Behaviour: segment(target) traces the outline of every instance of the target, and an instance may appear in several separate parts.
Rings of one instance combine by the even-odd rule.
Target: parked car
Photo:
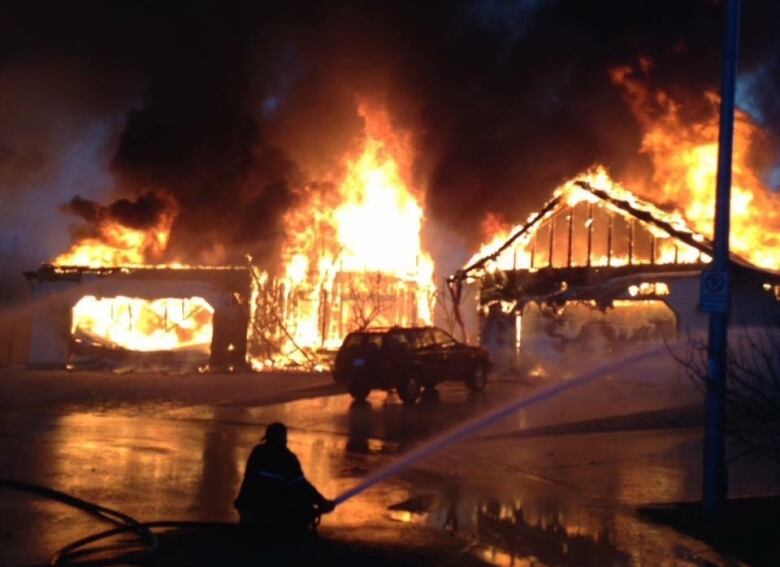
[[[463,381],[471,391],[484,390],[491,365],[487,350],[459,342],[448,333],[435,327],[417,327],[411,328],[391,327],[365,330],[351,333],[346,337],[336,356],[334,367],[334,380],[346,384],[353,398],[361,400],[366,398],[372,389],[396,390],[403,403],[415,403],[420,396],[422,388],[434,388],[438,383],[449,380]]]

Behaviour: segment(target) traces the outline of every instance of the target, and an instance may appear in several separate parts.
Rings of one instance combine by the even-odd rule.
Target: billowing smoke
[[[110,206],[104,206],[94,201],[77,196],[61,207],[61,211],[74,215],[84,221],[84,225],[77,228],[94,227],[105,222],[115,222],[132,229],[145,230],[153,228],[160,224],[162,217],[175,205],[165,198],[152,192],[148,192],[133,200],[124,198],[114,201]],[[93,236],[92,234],[85,235],[77,233],[76,237]]]
[[[178,207],[167,252],[172,259],[236,262],[248,251],[262,261],[272,261],[283,233],[282,214],[296,202],[296,188],[328,177],[361,132],[355,97],[368,95],[385,103],[398,124],[416,133],[418,180],[428,188],[428,216],[469,243],[479,239],[479,226],[487,212],[505,212],[516,221],[542,202],[559,181],[598,161],[606,164],[617,174],[642,167],[640,128],[607,70],[617,65],[635,64],[642,57],[653,60],[650,86],[694,102],[706,88],[717,88],[720,74],[721,4],[714,0],[646,2],[555,0],[404,2],[104,2],[95,0],[45,4],[22,2],[6,7],[0,26],[0,186],[4,208],[20,218],[45,209],[54,217],[62,204],[88,222],[93,214],[117,214],[137,225],[149,219],[136,211],[156,195],[168,195]],[[774,25],[780,17],[778,3],[768,0],[744,2],[740,103],[771,132],[774,149],[780,134],[780,58]],[[82,159],[92,181],[67,175],[73,146],[87,138],[101,143]],[[102,202],[125,199],[103,209],[72,197],[77,194]],[[689,104],[685,112],[697,112],[697,104]]]

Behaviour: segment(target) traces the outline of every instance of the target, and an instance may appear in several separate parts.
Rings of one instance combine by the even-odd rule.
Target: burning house
[[[296,206],[285,212],[279,265],[272,269],[250,260],[246,266],[196,265],[175,261],[169,264],[165,255],[178,207],[168,198],[146,193],[139,201],[104,207],[76,197],[66,208],[88,222],[70,249],[39,269],[25,274],[34,294],[28,363],[33,366],[63,367],[158,368],[232,370],[248,365],[257,370],[285,368],[324,369],[348,332],[370,326],[431,324],[433,296],[433,261],[420,244],[424,196],[411,183],[411,145],[403,132],[396,132],[384,110],[360,106],[367,130],[330,181],[298,189]]]
[[[680,216],[666,212],[613,183],[602,169],[569,182],[557,189],[552,199],[521,225],[487,245],[464,268],[449,279],[457,298],[464,282],[475,281],[479,289],[480,339],[502,365],[530,369],[543,360],[543,367],[573,368],[592,358],[620,352],[632,344],[668,340],[680,335],[704,333],[708,317],[699,308],[699,278],[711,259],[712,245],[706,238],[689,227]],[[732,254],[732,327],[774,327],[780,319],[780,274],[756,266]]]
[[[394,128],[387,111],[376,106],[361,104],[357,110],[365,123],[365,135],[358,145],[344,157],[342,171],[329,186],[305,188],[299,196],[299,204],[285,215],[286,237],[281,250],[282,270],[275,275],[253,269],[253,292],[249,344],[249,361],[255,369],[289,366],[311,368],[322,367],[349,332],[371,326],[432,324],[434,262],[421,242],[424,195],[414,183],[412,174],[413,154],[409,133]]]
[[[45,265],[25,275],[33,290],[33,308],[30,338],[29,363],[32,367],[174,368],[190,370],[207,367],[225,369],[243,366],[246,352],[247,309],[239,300],[249,296],[250,283],[247,267],[182,267],[148,266],[94,268]]]

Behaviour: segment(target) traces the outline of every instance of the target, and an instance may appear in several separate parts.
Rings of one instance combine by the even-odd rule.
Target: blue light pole
[[[712,519],[717,518],[722,511],[728,491],[728,482],[725,458],[725,394],[727,371],[728,330],[729,308],[729,264],[730,197],[731,189],[735,87],[738,53],[740,9],[740,0],[726,0],[724,8],[724,43],[716,198],[713,270],[702,278],[702,287],[706,288],[709,281],[711,291],[718,291],[724,299],[720,305],[710,308],[708,360],[706,390],[706,424],[703,463],[703,502],[705,514]],[[702,298],[707,290],[702,288]]]

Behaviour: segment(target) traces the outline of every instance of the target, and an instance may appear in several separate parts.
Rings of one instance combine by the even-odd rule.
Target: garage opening
[[[675,339],[677,332],[677,315],[663,300],[615,300],[609,308],[601,309],[592,301],[569,301],[562,305],[551,306],[546,304],[530,303],[522,310],[520,348],[527,364],[542,363],[557,371],[576,370],[609,358],[624,355],[631,347],[643,348],[650,343],[661,343]]]
[[[89,295],[83,297],[73,306],[71,330],[72,351],[80,355],[91,354],[97,355],[109,351],[115,353],[175,353],[201,355],[207,360],[210,352],[213,332],[213,308],[203,297],[146,299],[126,296],[100,297]]]

